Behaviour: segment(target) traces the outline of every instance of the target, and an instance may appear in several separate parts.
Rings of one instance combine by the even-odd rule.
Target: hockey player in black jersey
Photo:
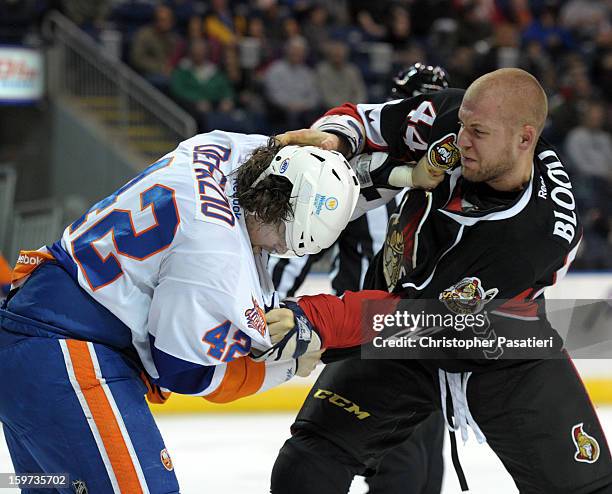
[[[487,441],[511,475],[521,493],[612,494],[612,460],[606,439],[583,385],[542,310],[543,290],[561,280],[577,252],[582,232],[568,175],[556,151],[539,138],[547,113],[546,96],[536,79],[520,69],[501,69],[479,78],[465,92],[453,89],[379,105],[347,105],[332,110],[316,123],[310,134],[288,133],[284,142],[304,139],[351,154],[378,150],[405,161],[427,161],[435,187],[431,192],[411,190],[389,223],[385,245],[374,260],[366,278],[367,288],[392,292],[383,297],[403,308],[424,307],[416,302],[438,301],[450,310],[479,312],[487,304],[490,320],[500,335],[518,340],[550,335],[552,345],[541,354],[511,354],[514,358],[484,358],[484,353],[440,352],[417,359],[350,359],[325,369],[309,395],[292,428],[293,435],[282,448],[272,473],[272,494],[346,493],[354,475],[374,471],[380,459],[435,410],[446,409],[448,420],[464,435],[470,427],[479,441]],[[353,329],[359,333],[363,316],[360,305],[379,292],[346,292],[342,299],[327,295],[301,298],[298,305],[315,327]],[[373,182],[411,183],[411,170],[393,165],[376,171]]]
[[[376,475],[366,477],[370,494],[440,494],[444,469],[442,449],[443,445],[444,425],[439,413],[423,422],[409,439],[388,453],[378,466]],[[369,263],[384,241],[387,222],[396,209],[402,196],[398,195],[383,206],[367,211],[364,215],[349,223],[338,239],[330,275],[332,291],[340,296],[347,290],[355,291],[361,289]],[[392,80],[391,99],[401,99],[449,88],[449,76],[442,67],[416,63],[400,71]],[[293,258],[271,258],[269,266],[275,286],[281,297],[294,296],[313,266],[327,251],[316,255]]]

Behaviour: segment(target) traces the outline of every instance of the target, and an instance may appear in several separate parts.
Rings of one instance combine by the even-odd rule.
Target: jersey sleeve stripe
[[[248,357],[243,358],[239,358],[228,363],[224,377],[217,389],[208,395],[204,396],[206,400],[217,403],[225,403],[239,399],[253,394],[260,390],[264,381],[265,375],[265,362],[256,362]]]

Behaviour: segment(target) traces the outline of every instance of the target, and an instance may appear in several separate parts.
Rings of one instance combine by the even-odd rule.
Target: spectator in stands
[[[608,104],[612,103],[612,46],[599,52],[595,58],[593,70],[593,76],[595,84],[602,90],[602,94],[606,99]]]
[[[317,87],[315,74],[313,70],[305,64],[307,49],[307,43],[303,37],[294,37],[287,42],[285,58],[271,64],[264,75],[264,84],[266,97],[271,107],[271,119],[278,127],[279,131],[283,129],[289,130],[308,127],[317,115],[319,107],[320,97]]]
[[[241,65],[246,69],[255,70],[269,63],[275,57],[276,49],[267,36],[265,24],[261,16],[252,16],[249,20],[247,28],[247,35],[241,39],[240,46]]]
[[[38,25],[44,13],[48,8],[48,0],[9,0],[0,2],[0,42],[10,44],[21,44],[24,40]]]
[[[411,28],[412,27],[410,14],[408,10],[402,6],[397,5],[392,7],[388,21],[388,26],[387,33],[384,40],[392,46],[395,51],[399,51],[409,48],[412,43]]]
[[[494,40],[491,47],[480,59],[478,65],[478,69],[480,73],[486,73],[497,69],[511,67],[518,67],[520,54],[519,47],[519,32],[517,26],[511,23],[505,22],[496,26],[494,33]]]
[[[317,80],[324,106],[328,108],[338,106],[345,102],[362,103],[366,101],[366,90],[362,75],[357,67],[348,61],[349,49],[348,45],[341,41],[329,41],[326,46],[326,60],[319,63],[316,68]]]
[[[373,2],[369,0],[354,0],[348,3],[350,14],[354,24],[356,24],[363,34],[366,40],[373,41],[377,41],[383,38],[387,33],[384,23],[388,16],[388,6],[387,2]]]
[[[483,17],[483,13],[478,7],[478,3],[472,1],[466,3],[461,9],[458,19],[459,23],[457,31],[457,43],[462,46],[469,46],[473,47],[478,44],[488,43],[492,33],[492,25],[489,19]]]
[[[193,17],[200,16],[204,13],[204,6],[197,0],[164,0],[164,4],[168,6],[173,11],[177,28],[180,33],[184,35],[189,30],[189,22]]]
[[[524,45],[519,58],[519,67],[527,71],[533,75],[547,88],[553,87],[555,83],[555,78],[556,72],[550,56],[544,49],[541,43],[535,40],[530,40]]]
[[[267,36],[274,45],[282,43],[286,40],[284,33],[284,19],[288,14],[287,10],[278,4],[276,0],[264,1],[257,1],[257,16],[261,17],[266,29]]]
[[[564,62],[564,69],[559,73],[564,75],[559,82],[559,92],[552,98],[549,107],[549,116],[552,123],[545,136],[555,145],[562,145],[566,135],[570,130],[578,125],[580,110],[592,99],[599,96],[599,89],[594,87],[588,76],[587,67],[579,55],[572,57],[567,57]]]
[[[477,75],[475,66],[476,64],[476,52],[473,46],[458,46],[455,50],[453,55],[449,60],[448,66],[449,72],[453,74],[453,87],[466,88],[476,79]]]
[[[84,2],[81,0],[61,0],[61,8],[64,14],[83,30],[95,39],[98,39],[100,32],[104,26],[105,21],[110,12],[110,0],[98,0],[94,2]]]
[[[204,16],[203,28],[207,38],[217,41],[223,46],[235,45],[241,36],[245,34],[247,23],[246,19],[242,16],[236,16],[229,5],[227,0],[212,0],[210,4],[210,9]]]
[[[606,107],[603,101],[594,100],[587,103],[581,113],[580,125],[569,131],[565,140],[565,151],[574,168],[584,178],[590,179],[594,183],[598,183],[607,188],[612,184],[612,135],[604,129],[606,117]]]
[[[145,26],[138,30],[134,38],[131,51],[131,63],[147,80],[160,89],[167,90],[173,68],[180,57],[184,44],[180,36],[174,32],[174,15],[171,9],[164,5],[158,5],[155,10],[153,23]]]
[[[328,9],[323,4],[316,4],[311,7],[308,13],[306,20],[303,24],[302,30],[310,48],[312,56],[318,59],[324,58],[326,49],[325,46],[330,39],[330,22]]]
[[[612,270],[612,256],[609,255],[612,250],[612,221],[609,210],[606,214],[604,207],[595,206],[583,212],[584,222],[584,235],[582,244],[575,263],[578,269],[587,270]]]
[[[200,125],[201,130],[210,129],[211,125],[210,120],[218,116],[217,113],[228,113],[234,108],[234,90],[228,78],[218,66],[209,60],[207,50],[207,43],[202,39],[196,39],[191,42],[189,49],[189,56],[181,60],[177,67],[172,73],[170,85],[171,95],[189,111],[195,115]],[[225,128],[221,130],[229,130]]]
[[[561,24],[572,31],[580,40],[593,40],[601,31],[610,29],[610,20],[611,10],[610,3],[602,0],[570,0],[563,5],[560,14]]]
[[[262,93],[260,80],[253,71],[243,68],[240,63],[240,57],[238,47],[227,47],[224,52],[223,69],[235,92],[234,100],[236,107],[229,113],[222,114],[223,122],[217,122],[217,127],[213,127],[209,122],[209,128],[217,128],[242,133],[248,133],[271,134],[267,118],[267,108]]]
[[[551,56],[556,57],[574,49],[575,45],[571,33],[566,29],[559,25],[557,8],[550,4],[542,9],[540,13],[527,28],[522,35],[522,43],[526,44],[533,41],[539,43]]]
[[[288,16],[283,19],[282,27],[283,25],[283,38],[286,40],[292,39],[290,38],[301,36],[302,34],[301,28],[296,18],[292,16]]]

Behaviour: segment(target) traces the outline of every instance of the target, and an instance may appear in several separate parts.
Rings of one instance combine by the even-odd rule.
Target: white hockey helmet
[[[332,245],[350,220],[358,200],[360,191],[359,183],[354,171],[341,153],[334,151],[328,151],[312,146],[292,146],[284,146],[274,157],[270,165],[258,178],[253,185],[270,175],[286,177],[292,184],[290,204],[293,212],[293,218],[286,222],[286,242],[288,249],[287,253],[275,254],[281,257],[302,256],[308,254],[315,254]]]

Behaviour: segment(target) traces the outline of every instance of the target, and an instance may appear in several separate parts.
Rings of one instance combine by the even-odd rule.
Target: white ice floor
[[[292,414],[234,414],[230,415],[203,415],[160,417],[158,423],[173,461],[183,494],[268,494],[269,474],[277,453],[287,436],[289,426],[294,418]],[[471,488],[470,492],[478,494],[503,494],[518,493],[512,481],[490,449],[485,445],[479,446],[473,437],[464,448],[460,446],[460,458]],[[447,446],[444,458],[448,460],[443,490],[444,494],[459,493],[460,489],[451,462]],[[612,406],[597,410],[608,438],[612,438]],[[12,466],[0,429],[0,472],[12,472]],[[350,494],[362,494],[368,492],[365,483],[359,478],[353,482]],[[3,494],[18,494],[16,490],[2,489]]]

